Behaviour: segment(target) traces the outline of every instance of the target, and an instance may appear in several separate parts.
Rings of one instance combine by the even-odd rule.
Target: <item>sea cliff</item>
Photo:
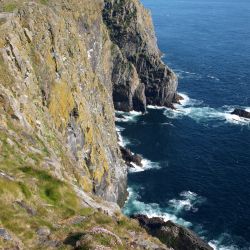
[[[166,249],[170,247],[149,235],[136,221],[123,216],[118,205],[122,206],[127,196],[127,166],[122,158],[115,127],[115,109],[124,111],[137,110],[145,112],[147,104],[171,107],[176,98],[177,79],[174,73],[162,62],[156,40],[150,15],[137,0],[47,0],[27,1],[1,0],[0,5],[0,200],[0,246],[5,249]]]

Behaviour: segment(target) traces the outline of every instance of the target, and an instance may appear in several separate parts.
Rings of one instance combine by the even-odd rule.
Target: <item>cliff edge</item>
[[[103,19],[109,30],[111,40],[114,44],[113,55],[115,63],[113,68],[112,79],[114,88],[113,93],[113,97],[115,108],[119,110],[126,111],[136,110],[145,112],[147,105],[153,105],[171,107],[173,102],[175,102],[177,88],[178,84],[177,78],[173,71],[166,66],[161,59],[161,54],[158,48],[150,12],[143,7],[139,1],[135,0],[126,1],[124,0],[105,0],[105,7],[103,10]]]
[[[147,104],[171,106],[176,94],[177,80],[175,75],[161,60],[154,33],[150,15],[137,0],[26,0],[0,0],[0,249],[7,249],[169,249],[166,245],[149,235],[136,221],[123,216],[118,205],[123,205],[127,195],[127,167],[124,161],[118,144],[115,126],[115,108],[124,111],[136,110],[145,111]]]

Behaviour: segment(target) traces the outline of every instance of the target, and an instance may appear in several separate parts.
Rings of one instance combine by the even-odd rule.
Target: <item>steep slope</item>
[[[159,241],[148,236],[135,221],[126,218],[122,215],[116,203],[122,204],[126,197],[126,167],[121,157],[115,129],[111,74],[113,62],[111,52],[112,43],[102,19],[103,2],[90,0],[74,1],[3,1],[0,4],[0,173],[0,249],[73,249],[126,249],[135,246],[139,249],[160,249],[166,249]]]
[[[34,165],[52,170],[54,175],[62,179],[66,178],[71,182],[75,182],[87,191],[93,191],[107,200],[116,202],[123,199],[122,195],[126,189],[126,169],[121,159],[116,137],[112,99],[112,87],[110,77],[111,60],[110,51],[111,42],[101,17],[102,5],[100,1],[84,1],[84,4],[76,1],[50,1],[49,6],[32,2],[22,5],[14,16],[8,18],[1,28],[0,46],[1,50],[1,121],[4,128],[10,132],[10,122],[14,128],[18,127],[26,133],[27,137],[38,138],[45,146],[48,152],[41,154],[41,160]],[[16,138],[20,137],[20,132],[17,132]]]
[[[115,108],[128,111],[134,109],[144,111],[147,104],[165,105],[170,106],[176,95],[177,80],[173,72],[162,63],[154,35],[152,23],[148,13],[136,0],[119,0],[111,2],[102,0],[38,0],[34,1],[16,0],[0,0],[0,249],[161,249],[169,249],[158,240],[149,236],[139,223],[122,215],[118,204],[122,205],[126,199],[127,169],[119,148],[115,126]],[[117,37],[117,32],[114,22],[116,22],[121,33]],[[125,37],[119,40],[119,36]]]
[[[113,52],[116,62],[113,69],[113,76],[112,78],[114,86],[114,104],[117,109],[127,111],[133,110],[146,111],[146,105],[154,105],[171,107],[176,98],[176,92],[178,83],[177,78],[173,71],[168,68],[161,60],[161,54],[157,46],[155,34],[150,14],[137,0],[105,0],[105,7],[103,10],[103,18],[109,30],[111,39],[117,46]],[[131,78],[126,77],[129,71]]]

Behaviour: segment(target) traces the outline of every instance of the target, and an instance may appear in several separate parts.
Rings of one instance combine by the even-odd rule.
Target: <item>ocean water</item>
[[[125,119],[117,119],[117,129],[121,139],[121,144],[142,155],[144,159],[143,163],[145,170],[136,166],[129,174],[129,198],[124,208],[125,214],[143,213],[149,216],[160,216],[191,228],[210,243],[216,249],[250,249],[250,122],[229,114],[236,107],[242,107],[250,110],[250,0],[143,0],[144,5],[151,10],[157,35],[159,47],[165,55],[164,60],[179,76],[179,91],[184,97],[182,104],[177,106],[177,111],[173,111],[150,106],[146,115],[134,112],[125,114]]]

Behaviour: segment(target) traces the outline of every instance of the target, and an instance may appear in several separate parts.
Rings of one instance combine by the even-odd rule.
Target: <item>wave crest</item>
[[[188,95],[184,94],[180,94],[183,98],[184,99],[179,102],[182,104],[177,104],[176,106],[176,110],[167,109],[164,111],[164,115],[169,118],[172,119],[178,119],[182,118],[186,116],[192,119],[198,123],[205,123],[211,121],[218,121],[223,123],[226,122],[239,125],[250,125],[250,120],[231,114],[235,108],[235,106],[224,106],[220,108],[212,108],[208,106],[202,105],[204,103],[201,101],[197,101],[199,100],[189,98]],[[241,107],[246,110],[250,110],[250,108],[248,107]]]
[[[129,189],[128,187],[129,196],[127,201],[123,210],[124,214],[129,215],[127,216],[134,214],[143,214],[149,217],[150,218],[155,217],[159,217],[163,219],[166,221],[170,220],[176,223],[184,226],[189,227],[193,224],[192,223],[178,217],[174,214],[169,213],[166,208],[163,208],[158,205],[160,204],[154,203],[148,203],[148,204],[141,201],[139,201],[139,197],[138,193],[133,190],[134,189],[130,187]]]
[[[197,206],[204,202],[206,199],[193,192],[189,191],[184,191],[179,194],[180,199],[173,199],[169,201],[169,204],[175,214],[177,214],[183,211],[189,211],[196,212],[198,211],[198,207]]]
[[[153,162],[147,159],[143,158],[141,164],[142,162],[142,167],[135,164],[136,163],[132,163],[130,164],[134,167],[133,168],[129,168],[129,171],[130,173],[141,172],[151,169],[160,169],[160,165],[156,162]]]
[[[118,122],[137,122],[137,121],[139,117],[140,116],[144,114],[141,112],[134,111],[126,112],[121,111],[117,111],[115,112],[116,116],[115,121]]]

